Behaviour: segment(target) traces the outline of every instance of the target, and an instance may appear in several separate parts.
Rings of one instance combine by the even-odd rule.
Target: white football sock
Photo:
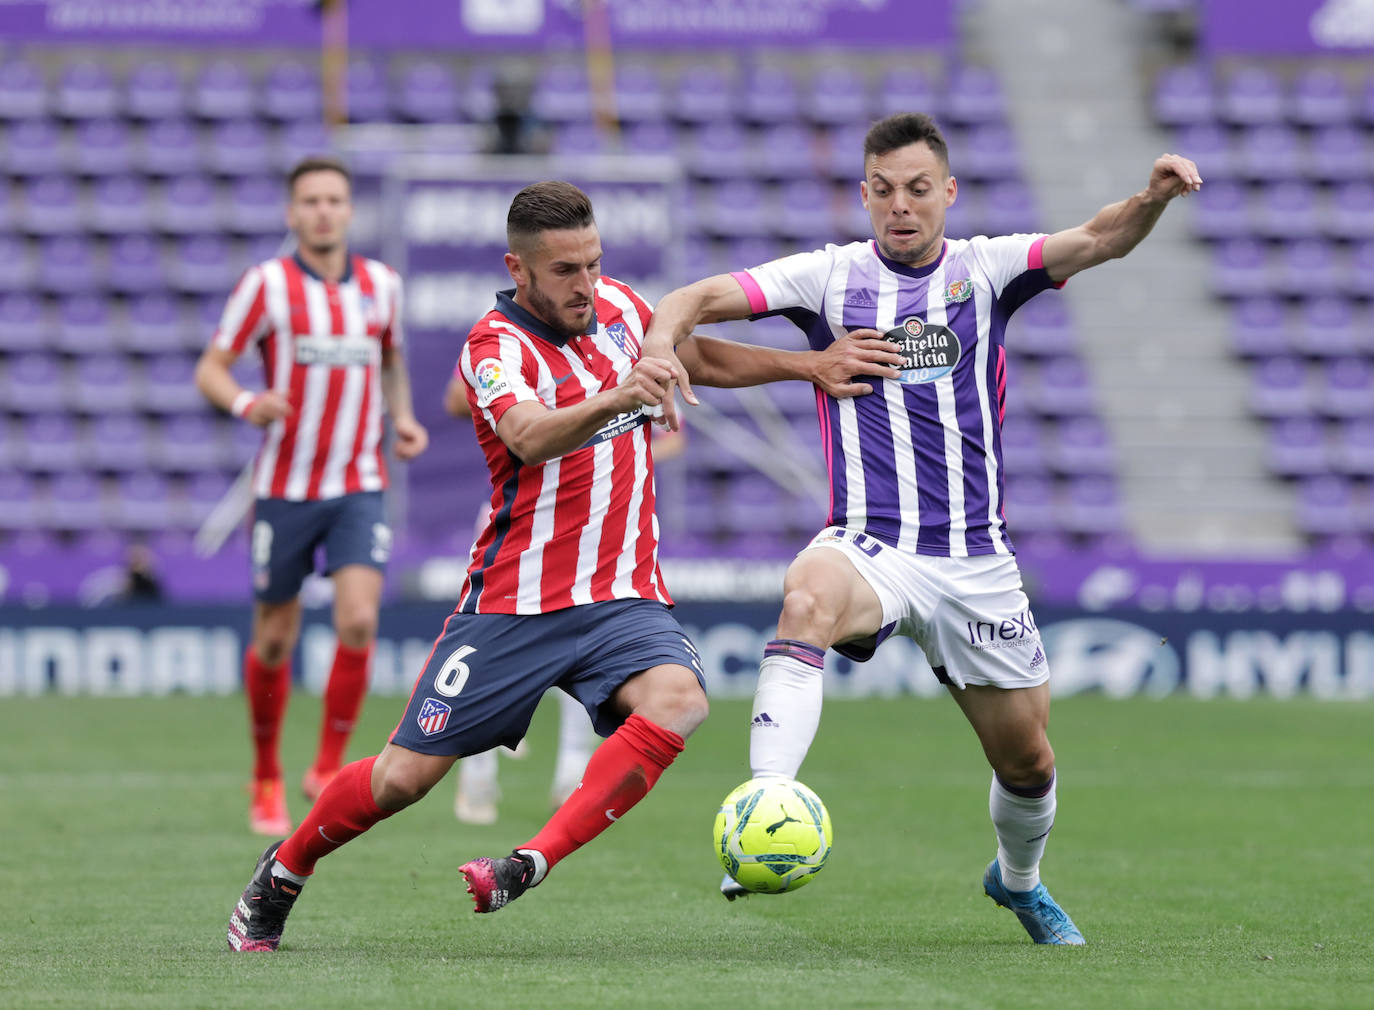
[[[308,878],[297,874],[289,870],[278,860],[274,860],[271,872],[272,876],[289,880],[299,885],[302,885],[307,882]]]
[[[765,649],[754,698],[750,737],[750,763],[753,775],[777,775],[794,779],[817,732],[823,701],[822,672],[824,649],[796,640],[781,639],[770,642]]]
[[[459,762],[459,774],[458,791],[473,802],[486,802],[495,803],[500,797],[498,781],[498,757],[496,748],[464,757]]]
[[[998,856],[1003,884],[1010,891],[1029,891],[1040,883],[1039,867],[1055,817],[1057,779],[1052,777],[1043,796],[1021,795],[1033,790],[1011,790],[994,774],[990,791],[989,808],[998,839]]]
[[[523,848],[514,850],[519,854],[529,857],[535,863],[535,872],[529,885],[531,887],[538,885],[546,876],[549,871],[549,865],[546,857],[538,850]]]
[[[570,695],[558,691],[560,714],[558,748],[552,790],[556,797],[565,798],[575,790],[594,749],[596,739],[586,711],[580,702]]]

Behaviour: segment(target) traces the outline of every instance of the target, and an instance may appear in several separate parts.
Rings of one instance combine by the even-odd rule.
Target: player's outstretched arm
[[[642,357],[616,388],[604,390],[581,402],[554,409],[533,401],[520,402],[507,409],[496,426],[496,434],[524,465],[536,465],[567,454],[583,446],[613,418],[647,407],[661,406],[670,395],[673,373],[669,362],[661,359]]]
[[[1126,199],[1106,206],[1086,223],[1048,236],[1043,246],[1043,265],[1053,281],[1060,282],[1081,271],[1111,259],[1123,257],[1145,238],[1172,199],[1200,190],[1203,181],[1194,162],[1179,155],[1166,153],[1154,161],[1146,189]]]
[[[257,426],[262,427],[291,413],[292,408],[285,396],[273,390],[255,392],[243,389],[230,371],[238,356],[233,352],[211,343],[202,354],[195,368],[194,379],[198,389],[213,405]]]
[[[403,356],[397,346],[383,348],[380,375],[383,394],[396,434],[395,452],[398,458],[404,461],[414,459],[426,449],[428,444],[428,433],[415,417],[409,380]]]
[[[811,382],[833,397],[840,398],[864,395],[874,390],[869,383],[853,381],[859,376],[894,378],[898,377],[901,355],[877,330],[857,330],[839,338],[823,351],[791,351],[746,345],[696,334],[678,346],[678,356],[693,382],[708,386],[732,388],[757,385],[775,381],[796,380]]]

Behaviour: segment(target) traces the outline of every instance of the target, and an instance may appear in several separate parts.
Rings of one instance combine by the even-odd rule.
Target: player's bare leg
[[[611,699],[627,720],[591,755],[579,787],[534,838],[504,858],[480,858],[461,866],[478,912],[492,912],[504,906],[541,881],[556,863],[600,834],[642,799],[683,748],[685,740],[709,714],[706,696],[693,671],[676,663],[653,667],[625,681]]]
[[[302,791],[313,801],[338,771],[367,691],[372,647],[377,633],[378,615],[383,584],[383,573],[378,569],[363,564],[349,564],[337,569],[331,576],[334,586],[333,620],[338,641],[324,696],[319,742],[316,757],[302,779]]]
[[[975,730],[994,773],[988,804],[998,839],[998,854],[984,874],[984,890],[997,903],[1012,910],[1037,943],[1078,945],[1084,942],[1082,935],[1040,882],[1039,867],[1056,811],[1056,781],[1054,755],[1047,733],[1050,705],[1049,683],[1010,690],[986,686],[950,687],[950,692]]]
[[[291,688],[290,657],[300,633],[301,606],[297,598],[282,602],[256,602],[253,616],[252,643],[244,658],[244,683],[255,755],[250,812],[250,827],[255,833],[273,836],[285,834],[291,827],[285,796],[279,750],[280,733]]]

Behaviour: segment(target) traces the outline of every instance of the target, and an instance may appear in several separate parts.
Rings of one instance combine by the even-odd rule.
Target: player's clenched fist
[[[678,371],[668,360],[656,358],[643,357],[636,362],[627,376],[617,387],[617,393],[624,397],[624,410],[632,410],[640,406],[660,406],[669,395]]]
[[[292,408],[286,397],[274,390],[266,390],[253,397],[242,416],[255,426],[264,427],[292,413]]]

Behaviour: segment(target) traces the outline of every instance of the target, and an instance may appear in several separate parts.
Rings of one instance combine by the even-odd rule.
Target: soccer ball
[[[752,892],[777,893],[794,890],[807,884],[824,867],[834,839],[830,817],[820,798],[802,783],[786,778],[765,777],[748,780],[730,792],[722,802],[715,818],[713,840],[721,865],[733,879]]]

